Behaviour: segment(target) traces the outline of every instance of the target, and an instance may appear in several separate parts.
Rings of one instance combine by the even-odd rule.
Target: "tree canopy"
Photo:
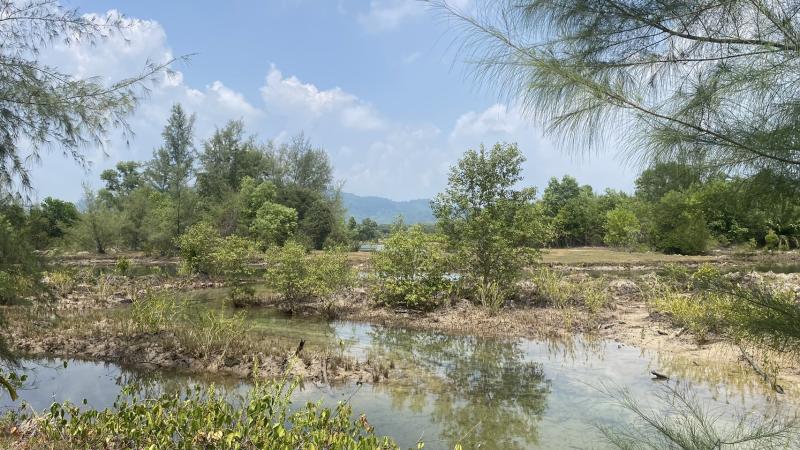
[[[81,164],[86,164],[83,148],[88,144],[100,144],[111,129],[120,129],[129,134],[127,119],[147,89],[146,83],[167,69],[172,60],[156,63],[144,62],[142,71],[127,78],[108,83],[97,77],[79,78],[42,63],[37,56],[45,48],[59,42],[71,44],[82,42],[95,42],[122,31],[126,19],[119,15],[109,15],[104,18],[79,14],[77,10],[64,9],[56,0],[28,0],[22,1],[0,0],[0,43],[0,164],[0,193],[11,194],[19,189],[28,190],[31,186],[29,163],[39,161],[44,150],[56,149]]]
[[[599,146],[615,135],[633,158],[646,161],[677,161],[753,174],[765,168],[796,180],[800,178],[800,145],[796,131],[800,123],[800,93],[798,53],[800,49],[800,4],[794,1],[705,0],[689,1],[587,0],[502,0],[479,2],[474,15],[469,15],[442,1],[433,2],[465,26],[467,39],[459,38],[464,53],[475,62],[479,78],[524,106],[526,111],[559,137],[585,144],[586,149]]]

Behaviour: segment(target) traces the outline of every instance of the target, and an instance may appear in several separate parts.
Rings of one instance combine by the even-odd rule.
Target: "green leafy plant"
[[[608,245],[614,247],[619,247],[628,249],[632,249],[637,245],[641,231],[641,225],[635,214],[630,210],[623,207],[618,207],[606,213],[606,232],[604,238],[604,242]]]
[[[534,188],[517,188],[522,179],[522,166],[525,159],[516,144],[498,143],[488,150],[482,146],[477,150],[468,150],[450,171],[447,188],[434,199],[431,204],[440,229],[447,239],[449,247],[456,253],[458,270],[464,279],[464,286],[469,289],[495,282],[502,290],[507,299],[516,293],[517,282],[522,276],[524,268],[535,262],[538,256],[538,248],[548,239],[548,231],[541,208],[534,203],[536,192]]]
[[[273,248],[268,257],[268,266],[265,272],[266,283],[268,287],[282,296],[284,300],[293,305],[299,302],[315,297],[326,297],[352,284],[352,271],[347,263],[346,254],[337,250],[331,250],[313,254],[309,254],[304,246],[294,241],[289,241],[282,247]]]
[[[448,278],[449,260],[444,250],[440,237],[426,233],[420,225],[415,225],[406,230],[398,230],[391,234],[384,244],[384,248],[372,257],[371,264],[377,282],[375,286],[377,298],[388,304],[419,309],[432,309],[450,294],[453,285]]]
[[[491,282],[487,284],[478,286],[476,292],[476,296],[480,304],[489,309],[492,314],[496,314],[502,307],[505,302],[502,293],[502,291],[496,283]]]
[[[128,275],[131,265],[131,260],[125,257],[118,257],[115,262],[115,272],[122,276]]]
[[[132,388],[126,388],[115,403],[116,408],[99,411],[83,409],[69,403],[54,403],[25,437],[22,448],[77,448],[187,450],[202,448],[219,450],[300,449],[359,450],[398,450],[397,445],[388,438],[376,436],[365,415],[353,420],[351,407],[342,402],[333,410],[324,408],[317,402],[293,408],[290,397],[296,385],[277,382],[269,384],[257,384],[234,404],[213,386],[191,388],[184,392],[168,394],[142,400],[137,400]]]

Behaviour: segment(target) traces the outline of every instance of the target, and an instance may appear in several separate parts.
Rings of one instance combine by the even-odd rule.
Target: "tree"
[[[126,134],[129,130],[126,117],[136,108],[146,83],[165,70],[172,60],[160,63],[147,63],[141,73],[108,84],[95,77],[81,78],[42,63],[37,56],[42,50],[54,44],[64,43],[95,42],[117,32],[125,26],[125,18],[116,14],[103,17],[81,15],[78,11],[65,9],[58,2],[30,0],[18,1],[0,0],[0,8],[3,18],[0,28],[0,41],[4,43],[0,49],[0,132],[0,192],[13,190],[15,181],[24,189],[30,189],[31,181],[27,162],[40,160],[43,149],[54,147],[81,164],[86,164],[83,148],[88,144],[99,144],[111,128],[121,128]]]
[[[598,202],[590,187],[584,186],[580,190],[578,195],[569,199],[560,209],[553,220],[554,233],[558,243],[563,246],[595,245],[600,243],[604,218],[600,211]]]
[[[278,169],[275,175],[279,181],[279,185],[288,185],[315,192],[324,192],[330,188],[333,181],[332,170],[328,156],[324,149],[314,147],[303,133],[293,138],[288,144],[281,145],[277,151]]]
[[[495,284],[505,290],[504,294],[509,296],[514,290],[515,283],[524,267],[534,261],[545,233],[542,218],[534,215],[533,203],[535,196],[535,188],[516,189],[516,185],[522,180],[521,174],[524,158],[516,144],[505,144],[497,143],[488,152],[482,145],[478,151],[468,150],[450,171],[447,188],[432,201],[432,208],[441,230],[458,256],[459,263],[469,284],[473,287]]]
[[[379,234],[379,227],[378,223],[373,220],[369,218],[364,218],[360,224],[357,229],[357,240],[363,242],[375,240]]]
[[[60,239],[66,234],[67,230],[73,226],[79,219],[79,212],[73,203],[47,197],[38,208],[32,208],[29,214],[30,221],[34,221],[33,216],[40,215],[43,220],[43,240],[42,245],[46,245],[50,239]]]
[[[666,163],[657,163],[652,165],[646,169],[639,175],[635,181],[636,190],[635,195],[640,199],[651,202],[657,202],[667,193],[671,191],[683,191],[689,189],[694,185],[702,183],[703,179],[698,169],[688,165],[671,162]]]
[[[190,221],[192,196],[188,185],[194,173],[194,132],[195,114],[187,115],[179,103],[172,106],[170,117],[162,133],[164,141],[163,146],[155,150],[153,160],[149,163],[146,174],[151,183],[156,190],[166,193],[171,197],[174,210],[172,220],[174,229],[173,236],[176,237],[181,234]]]
[[[297,227],[297,213],[294,209],[272,202],[265,202],[257,209],[254,219],[249,227],[250,234],[259,242],[263,250],[272,245],[282,245],[294,234]]]
[[[84,194],[83,201],[84,211],[78,226],[75,228],[74,232],[79,242],[86,247],[92,247],[97,253],[104,254],[110,245],[116,242],[119,236],[120,222],[119,217],[117,212],[99,198],[88,186],[84,186]]]
[[[115,169],[109,169],[105,170],[101,173],[100,177],[105,183],[104,193],[100,195],[107,196],[110,201],[119,202],[129,195],[136,189],[143,185],[144,177],[140,170],[143,164],[135,161],[122,161],[116,164]]]
[[[669,253],[678,253],[691,255],[704,253],[707,249],[709,237],[706,220],[696,196],[688,193],[672,191],[664,196],[655,206],[654,214],[656,230],[656,243],[659,249]]]
[[[795,136],[800,120],[800,84],[794,82],[800,72],[798,37],[800,18],[797,2],[781,0],[770,2],[737,0],[721,2],[713,0],[644,2],[633,0],[589,0],[567,1],[527,0],[482,3],[474,17],[465,14],[441,1],[433,2],[464,22],[471,37],[460,40],[486,82],[520,101],[528,112],[562,138],[586,141],[588,149],[605,142],[610,133],[620,134],[619,144],[627,145],[631,156],[640,160],[675,161],[741,171],[773,170],[796,180],[800,177],[800,143]]]
[[[239,190],[241,182],[246,176],[255,179],[262,179],[265,174],[265,158],[272,157],[261,150],[257,145],[254,137],[244,137],[244,123],[240,121],[230,121],[221,129],[217,129],[212,137],[203,143],[203,152],[199,154],[200,168],[197,177],[198,191],[202,197],[220,201],[228,194]]]
[[[548,184],[543,193],[542,202],[544,206],[545,213],[550,217],[555,217],[558,213],[570,200],[579,196],[582,191],[576,179],[568,175],[564,175],[560,181],[554,177],[550,179]]]
[[[620,206],[606,213],[606,231],[603,239],[606,244],[610,246],[631,249],[639,242],[639,236],[641,232],[641,224],[633,211],[622,206]]]

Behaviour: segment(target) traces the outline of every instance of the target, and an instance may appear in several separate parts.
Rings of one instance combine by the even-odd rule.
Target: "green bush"
[[[129,259],[125,257],[118,257],[115,262],[115,271],[120,275],[127,275],[130,269],[131,263]]]
[[[447,277],[449,261],[438,236],[425,233],[420,225],[416,225],[406,230],[399,230],[390,235],[384,244],[384,249],[372,256],[371,263],[377,280],[376,293],[379,300],[391,305],[398,305],[418,309],[432,309],[450,294],[451,284]]]
[[[780,240],[779,237],[774,230],[770,229],[766,234],[764,238],[765,242],[765,248],[772,250],[777,249]]]
[[[200,223],[191,227],[182,235],[178,239],[183,272],[218,277],[232,281],[238,281],[252,276],[253,271],[249,264],[255,250],[252,242],[239,236],[227,236],[223,238],[213,226],[205,223]]]
[[[282,247],[277,247],[272,249],[268,257],[268,266],[265,273],[266,283],[269,288],[282,296],[284,300],[292,304],[315,297],[326,297],[350,285],[352,281],[352,271],[347,263],[346,254],[337,250],[320,252],[315,254],[309,254],[304,246],[294,241],[289,241]]]
[[[698,200],[692,194],[681,192],[671,191],[662,198],[655,206],[654,212],[655,218],[657,247],[666,252],[692,255],[706,253],[710,237],[705,218]]]
[[[25,437],[27,448],[88,448],[121,449],[125,448],[171,450],[209,449],[222,450],[293,449],[366,450],[397,450],[398,446],[388,438],[377,437],[365,417],[354,420],[349,406],[341,402],[334,410],[327,409],[316,403],[309,403],[302,407],[293,407],[290,398],[294,387],[279,383],[257,384],[235,403],[230,401],[213,386],[204,388],[198,386],[185,392],[164,394],[159,397],[138,400],[127,387],[115,403],[116,408],[99,411],[84,409],[69,403],[55,403],[36,423]]]
[[[606,213],[606,232],[604,238],[606,245],[623,248],[632,249],[638,244],[641,231],[641,225],[635,214],[630,210],[623,207],[618,207]]]
[[[198,223],[188,228],[185,233],[178,237],[177,243],[182,264],[182,270],[189,274],[211,275],[213,263],[212,254],[219,244],[221,238],[219,232],[211,225],[207,223]]]
[[[281,245],[295,233],[297,226],[297,213],[294,209],[276,203],[266,202],[259,207],[249,228],[251,235],[258,240],[263,249],[265,249],[272,245]]]

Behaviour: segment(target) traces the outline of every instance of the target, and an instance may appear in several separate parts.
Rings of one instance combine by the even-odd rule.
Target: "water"
[[[581,337],[557,341],[537,341],[521,339],[486,339],[380,327],[359,323],[290,318],[270,309],[249,309],[246,317],[250,324],[285,340],[305,339],[312,345],[333,347],[360,359],[377,358],[395,363],[399,375],[381,384],[326,386],[306,382],[294,395],[297,402],[322,400],[329,406],[348,398],[355,412],[364,412],[379,434],[391,435],[403,448],[414,447],[418,438],[426,441],[426,449],[452,449],[455,442],[461,441],[466,449],[602,448],[596,425],[625,425],[631,416],[614,406],[600,386],[624,387],[645,404],[656,405],[655,398],[664,385],[651,379],[649,371],[656,368],[691,386],[707,407],[713,410],[737,409],[742,411],[762,408],[774,400],[749,372],[739,367],[703,366],[670,355],[646,351],[609,341],[597,341]],[[138,383],[142,397],[179,389],[189,383],[219,383],[232,393],[247,390],[247,383],[171,373],[143,372],[95,362],[67,361],[66,369],[62,360],[36,360],[23,363],[30,382],[19,395],[36,410],[46,409],[52,401],[88,402],[87,407],[109,408],[125,384]],[[223,291],[209,290],[194,296],[195,303],[216,306]]]

